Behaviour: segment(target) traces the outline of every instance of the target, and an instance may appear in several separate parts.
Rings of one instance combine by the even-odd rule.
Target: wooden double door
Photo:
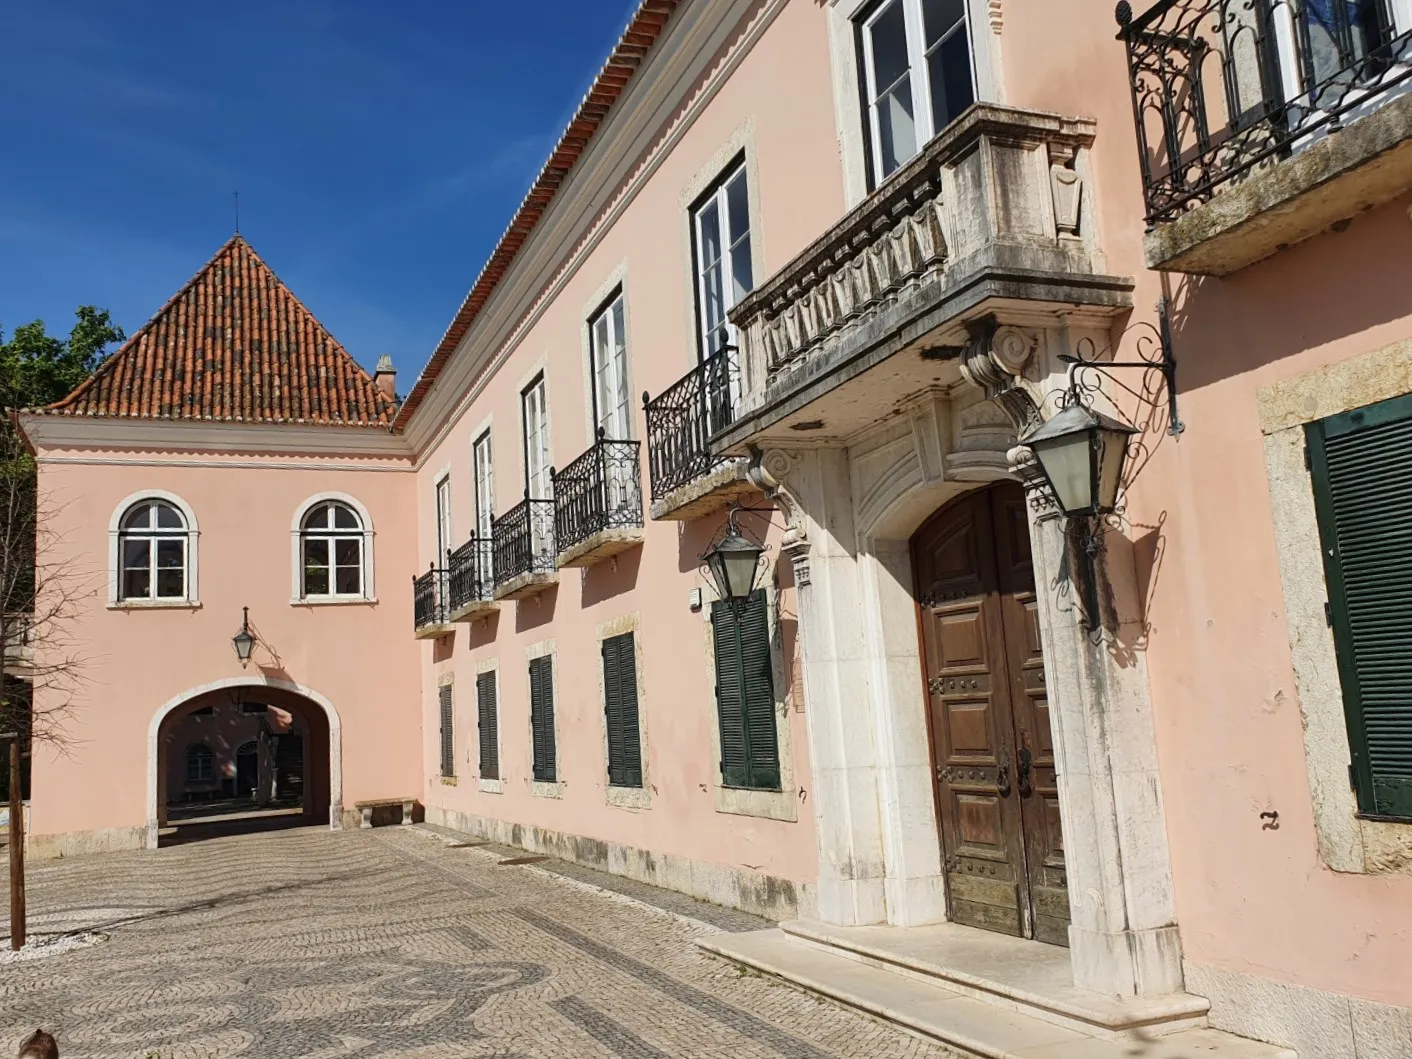
[[[912,550],[928,696],[929,723],[936,799],[952,921],[1057,944],[1067,944],[1069,909],[1054,756],[1024,495],[1019,486],[1007,482],[970,494],[938,511],[913,537]]]

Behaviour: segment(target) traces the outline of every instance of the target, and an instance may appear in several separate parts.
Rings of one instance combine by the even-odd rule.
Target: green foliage
[[[76,321],[65,340],[48,334],[43,321],[39,320],[18,327],[8,341],[0,329],[0,408],[17,408],[41,406],[60,400],[90,376],[106,356],[107,347],[125,340],[124,330],[112,323],[109,311],[92,306],[80,306],[75,313]]]

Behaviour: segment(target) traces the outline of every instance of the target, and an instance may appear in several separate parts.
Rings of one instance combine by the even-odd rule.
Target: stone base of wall
[[[1242,1036],[1292,1048],[1302,1057],[1322,1059],[1398,1059],[1412,1054],[1412,1008],[1384,1004],[1184,960],[1186,990],[1210,1000],[1209,1025]]]
[[[48,860],[93,853],[98,853],[147,848],[148,829],[144,826],[80,831],[56,834],[27,834],[26,839],[26,857],[32,860]]]
[[[814,885],[805,883],[537,827],[511,823],[427,805],[425,822],[528,851],[551,856],[638,881],[683,893],[689,896],[777,921],[818,916]]]

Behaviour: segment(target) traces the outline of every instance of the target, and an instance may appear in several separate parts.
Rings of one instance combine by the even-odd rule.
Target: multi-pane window
[[[445,562],[447,554],[454,547],[451,508],[451,478],[447,476],[440,479],[436,484],[437,552],[436,553],[438,565]]]
[[[595,424],[608,440],[628,440],[630,436],[630,406],[628,388],[624,298],[620,290],[612,299],[590,322],[590,346],[593,380],[592,386]]]
[[[1351,753],[1351,777],[1361,814],[1412,821],[1412,396],[1404,396],[1310,423],[1306,435],[1332,625]]]
[[[326,501],[314,505],[305,516],[301,528],[301,562],[302,576],[301,597],[360,597],[363,593],[364,555],[364,533],[361,521],[351,507],[338,501]]]
[[[554,719],[553,663],[552,656],[542,656],[529,662],[530,705],[533,777],[536,782],[552,783],[556,781],[556,749]]]
[[[696,276],[700,354],[704,360],[719,351],[723,345],[735,345],[734,332],[726,314],[753,286],[750,225],[746,169],[743,160],[697,205],[692,214],[693,247]]]
[[[189,747],[186,756],[186,782],[191,783],[200,783],[211,782],[214,777],[214,757],[210,747],[205,744],[198,743]]]
[[[489,544],[493,537],[494,503],[493,465],[491,433],[488,429],[473,444],[473,465],[476,535],[482,543],[477,546],[475,557],[479,582],[484,585],[493,582],[493,552]]]
[[[976,99],[966,0],[886,0],[861,22],[869,129],[876,180],[883,180],[917,153],[924,144],[958,117]]]
[[[451,778],[455,776],[454,725],[454,696],[453,685],[446,684],[439,687],[440,757],[440,773],[442,777]]]
[[[602,643],[602,657],[608,756],[608,774],[610,786],[639,788],[643,786],[638,705],[635,639],[632,632],[605,639]]]
[[[122,517],[119,535],[119,599],[124,600],[185,600],[187,596],[189,534],[185,519],[175,506],[163,500],[146,500],[133,505]]]
[[[497,690],[497,674],[493,670],[477,675],[477,699],[479,750],[479,774],[481,779],[496,780],[500,778],[499,765]]]
[[[781,781],[766,593],[761,589],[741,602],[718,601],[712,605],[712,617],[721,759],[719,764],[723,785],[733,787],[779,790]]]
[[[541,374],[522,393],[525,459],[525,483],[528,494],[532,499],[552,499],[551,463],[545,380]]]

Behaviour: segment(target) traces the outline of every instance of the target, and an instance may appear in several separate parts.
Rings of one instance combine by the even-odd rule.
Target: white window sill
[[[635,809],[649,809],[651,802],[650,793],[646,787],[636,788],[612,786],[607,787],[606,802],[611,807]]]
[[[106,607],[111,610],[185,609],[190,610],[201,609],[201,604],[198,600],[178,599],[134,599],[111,602]]]
[[[715,788],[715,809],[718,813],[794,822],[798,821],[797,792],[793,790],[782,791],[727,787],[718,784]]]
[[[556,799],[563,799],[563,784],[560,780],[555,782],[531,781],[531,794],[536,797]]]
[[[290,602],[291,606],[305,607],[326,606],[341,606],[376,605],[378,601],[375,597],[350,596],[346,597],[326,596],[314,596],[316,597],[292,598]]]
[[[478,779],[478,790],[483,793],[503,794],[503,781],[498,779]]]

